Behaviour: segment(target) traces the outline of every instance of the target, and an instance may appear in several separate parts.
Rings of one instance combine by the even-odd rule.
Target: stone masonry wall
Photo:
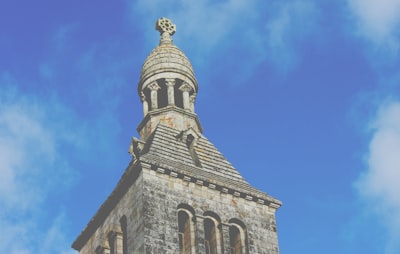
[[[95,232],[80,251],[80,254],[92,254],[96,253],[96,249],[99,246],[108,246],[108,234],[112,231],[121,231],[120,221],[123,216],[126,216],[127,226],[127,231],[128,253],[144,253],[143,241],[144,237],[143,202],[143,177],[141,173],[116,206],[107,217],[104,222]],[[122,253],[122,251],[118,251],[116,254]]]
[[[246,225],[247,231],[248,254],[279,254],[275,220],[275,210],[265,205],[213,189],[206,186],[152,170],[149,165],[144,164],[139,176],[107,217],[104,222],[93,234],[81,250],[80,254],[94,254],[99,246],[108,247],[109,232],[121,232],[120,220],[125,215],[127,224],[127,253],[132,254],[152,253],[159,254],[175,254],[179,252],[178,228],[178,205],[186,204],[194,208],[195,213],[196,253],[205,253],[204,238],[203,216],[205,212],[210,211],[216,213],[221,219],[224,250],[223,254],[230,254],[229,245],[229,232],[228,220],[235,218],[241,220]],[[123,254],[121,250],[114,254]]]
[[[194,208],[196,219],[196,232],[197,244],[196,253],[205,253],[203,221],[202,216],[206,211],[211,211],[217,214],[221,218],[223,235],[224,253],[229,254],[229,232],[227,224],[230,219],[236,218],[244,222],[247,228],[248,244],[248,254],[278,254],[279,252],[275,221],[275,209],[270,207],[229,194],[192,182],[183,180],[173,176],[144,168],[143,167],[144,217],[145,223],[144,227],[145,235],[145,253],[154,253],[167,254],[178,253],[179,248],[178,237],[178,214],[177,209],[178,205],[182,203],[187,204]]]

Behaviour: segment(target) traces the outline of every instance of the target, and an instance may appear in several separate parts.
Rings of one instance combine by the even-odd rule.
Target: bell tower
[[[176,26],[168,19],[162,18],[156,21],[156,28],[161,34],[160,44],[150,53],[143,65],[138,85],[138,91],[143,107],[143,119],[137,129],[140,138],[132,138],[129,149],[132,159],[116,187],[73,243],[72,247],[82,254],[140,254],[144,253],[187,254],[279,254],[275,215],[282,202],[251,186],[212,143],[203,135],[201,126],[194,108],[198,87],[192,66],[183,52],[174,45],[171,37],[176,31]]]

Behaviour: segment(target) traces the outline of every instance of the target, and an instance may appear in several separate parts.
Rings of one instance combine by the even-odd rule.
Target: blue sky
[[[252,185],[283,201],[284,205],[276,212],[281,253],[341,253],[400,254],[400,70],[400,0],[222,0],[185,0],[93,1],[7,0],[0,3],[0,227],[2,231],[0,239],[1,252],[14,254],[47,253],[73,254],[70,245],[115,186],[130,160],[127,150],[132,136],[138,136],[136,128],[142,118],[142,109],[136,90],[142,64],[149,53],[158,43],[159,35],[154,29],[155,20],[163,16],[171,18],[178,28],[173,41],[184,51],[193,64],[199,84],[196,110],[207,136]]]

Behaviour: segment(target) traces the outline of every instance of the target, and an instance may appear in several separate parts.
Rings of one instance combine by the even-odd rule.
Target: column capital
[[[141,102],[144,102],[146,99],[146,97],[144,93],[142,91],[140,94],[140,98]]]
[[[194,114],[194,105],[196,97],[196,93],[192,93],[194,94],[190,95],[189,99],[190,105],[190,109]]]
[[[154,82],[150,84],[146,87],[152,91],[156,91],[160,89],[161,87],[156,83],[158,82]]]
[[[190,102],[194,102],[196,98],[196,93],[194,93],[191,95],[190,95],[189,99],[190,97]]]
[[[165,84],[168,86],[174,86],[176,84],[176,80],[173,78],[166,78],[165,80]]]
[[[193,89],[192,88],[188,83],[184,82],[183,82],[181,86],[179,88],[180,91],[185,92],[189,92]]]

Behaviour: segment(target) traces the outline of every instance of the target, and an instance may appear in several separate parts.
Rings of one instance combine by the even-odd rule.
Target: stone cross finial
[[[160,45],[166,44],[170,44],[172,43],[172,39],[171,37],[176,31],[176,26],[168,19],[163,17],[159,19],[158,19],[156,23],[156,31],[157,29],[160,33],[161,37],[160,41]]]

